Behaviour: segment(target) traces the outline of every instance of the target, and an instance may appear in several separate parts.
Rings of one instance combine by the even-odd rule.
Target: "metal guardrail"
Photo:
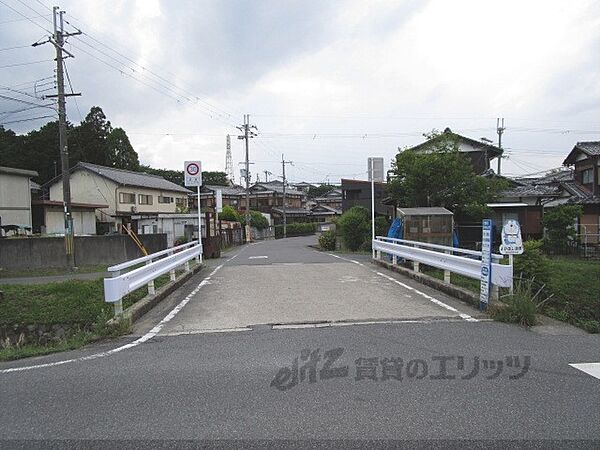
[[[446,282],[450,282],[450,273],[456,273],[474,279],[481,279],[481,252],[470,250],[420,242],[401,240],[378,236],[372,243],[373,248],[378,256],[382,253],[392,255],[395,263],[399,257],[413,262],[416,271],[419,271],[419,262],[445,271],[444,278]],[[498,287],[512,287],[513,279],[513,265],[500,265],[498,261],[504,257],[501,255],[493,255],[491,283]],[[463,253],[472,257],[460,256],[452,253]]]
[[[112,276],[104,279],[104,294],[105,302],[114,303],[115,315],[122,314],[122,298],[129,293],[147,284],[149,294],[155,294],[154,279],[169,272],[171,281],[175,281],[175,268],[183,266],[188,273],[190,270],[189,261],[195,258],[199,260],[201,253],[201,246],[196,242],[192,242],[171,248],[113,266],[107,269]],[[121,275],[121,270],[135,266],[144,262],[145,265],[125,273]]]

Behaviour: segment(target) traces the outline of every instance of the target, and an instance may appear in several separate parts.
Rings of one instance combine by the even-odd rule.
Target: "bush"
[[[496,307],[492,312],[492,317],[496,320],[509,323],[517,323],[526,326],[531,326],[536,324],[536,319],[537,305],[533,299],[534,295],[531,290],[531,284],[526,287],[524,283],[519,283],[515,288],[513,296],[508,299],[505,306]]]
[[[366,208],[359,206],[355,206],[344,213],[339,219],[340,233],[346,247],[352,251],[357,251],[370,239],[370,222],[369,213]]]
[[[221,213],[219,213],[219,219],[227,221],[240,222],[240,216],[236,210],[232,207],[228,205],[227,205],[225,206],[224,206]]]
[[[336,249],[336,235],[334,231],[330,230],[323,233],[319,238],[318,242],[321,249],[324,250],[332,251]]]
[[[301,236],[313,234],[316,232],[316,223],[291,223],[286,225],[286,233],[287,237]],[[283,225],[275,225],[275,238],[283,238]]]
[[[249,211],[250,217],[250,225],[260,230],[268,227],[269,223],[267,219],[258,211],[251,210]],[[245,227],[245,215],[240,217],[240,223]]]
[[[524,242],[524,253],[520,255],[515,255],[514,262],[514,273],[517,277],[522,274],[522,278],[535,279],[542,282],[548,279],[549,271],[549,265],[547,257],[542,252],[543,241],[536,240],[532,240]]]
[[[582,207],[579,205],[561,205],[544,211],[544,215],[542,220],[542,224],[546,229],[546,234],[544,240],[545,245],[550,249],[559,249],[564,247],[576,237],[576,230],[574,225],[576,218],[582,214]]]
[[[375,232],[376,236],[387,236],[391,223],[390,222],[386,217],[382,216],[377,216],[375,219]]]

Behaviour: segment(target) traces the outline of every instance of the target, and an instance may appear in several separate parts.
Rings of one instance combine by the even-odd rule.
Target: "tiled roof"
[[[574,164],[577,153],[582,152],[589,156],[600,156],[600,141],[589,141],[587,142],[578,142],[574,147],[566,158],[563,163],[565,165],[569,165]]]
[[[201,189],[211,190],[209,191],[216,192],[217,190],[221,190],[223,195],[233,196],[243,194],[245,193],[245,189],[243,187],[235,185],[233,186],[228,186],[208,185],[204,185]]]
[[[418,207],[414,208],[398,208],[398,212],[404,215],[409,216],[436,215],[453,215],[453,213],[447,209],[442,207]]]
[[[426,141],[411,148],[411,150],[416,151],[427,150],[436,141],[449,136],[477,148],[484,149],[488,151],[488,156],[492,158],[502,154],[503,150],[497,146],[493,145],[487,143],[463,136],[453,132],[449,128],[445,128],[444,132]]]
[[[111,180],[120,185],[142,187],[160,190],[190,193],[193,192],[181,186],[171,182],[159,176],[145,173],[126,170],[102,166],[84,162],[80,162],[71,170],[75,171],[79,169],[83,170],[87,170],[101,176]]]
[[[551,196],[559,196],[559,191],[558,187],[541,184],[524,184],[526,185],[517,186],[513,188],[506,190],[501,194],[505,197],[528,197]]]
[[[283,184],[275,183],[257,183],[252,186],[251,189],[257,186],[261,187],[267,190],[267,191],[271,191],[279,193],[283,193]],[[306,194],[305,193],[289,187],[286,187],[286,195],[290,195],[303,196]]]

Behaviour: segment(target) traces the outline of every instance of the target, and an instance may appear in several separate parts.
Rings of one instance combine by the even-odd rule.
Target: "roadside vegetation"
[[[315,234],[317,227],[317,223],[291,223],[286,225],[286,233],[287,237],[302,236],[310,235]],[[275,238],[283,238],[283,225],[275,225]]]
[[[4,269],[0,270],[0,279],[7,278],[41,277],[47,276],[66,275],[72,274],[73,272],[66,268],[58,268],[46,267],[48,268],[43,268],[23,270],[8,270]],[[76,273],[94,273],[105,272],[108,266],[106,265],[92,265],[88,266],[84,266],[78,267]]]
[[[127,334],[130,330],[130,323],[125,318],[113,325],[106,324],[113,316],[113,305],[105,302],[103,295],[103,279],[96,280],[75,280],[53,283],[29,285],[1,285],[0,289],[3,293],[0,303],[0,328],[11,329],[27,327],[36,328],[42,326],[49,330],[54,326],[64,327],[66,331],[63,336],[37,342],[26,342],[23,335],[17,342],[0,341],[0,361],[4,361],[57,352],[79,348],[89,343],[100,339]],[[147,293],[147,287],[142,287],[123,298],[124,309],[145,297]],[[167,274],[155,279],[155,288],[158,289],[169,282],[169,275]]]

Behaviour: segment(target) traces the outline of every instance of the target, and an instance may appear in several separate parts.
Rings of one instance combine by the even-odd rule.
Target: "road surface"
[[[533,448],[597,448],[600,444],[600,379],[568,365],[574,363],[600,361],[600,336],[574,332],[569,328],[550,334],[489,321],[474,309],[429,288],[370,264],[367,257],[319,252],[308,246],[314,237],[263,242],[237,249],[195,276],[136,324],[133,335],[72,352],[0,364],[0,447],[32,448],[48,441],[5,441],[9,439],[52,440],[52,445],[74,448],[97,445],[160,448],[164,445],[191,448],[201,439],[221,448],[288,445],[339,448],[415,447],[419,444],[452,447],[518,448],[526,444]],[[101,441],[54,441],[88,439]]]

